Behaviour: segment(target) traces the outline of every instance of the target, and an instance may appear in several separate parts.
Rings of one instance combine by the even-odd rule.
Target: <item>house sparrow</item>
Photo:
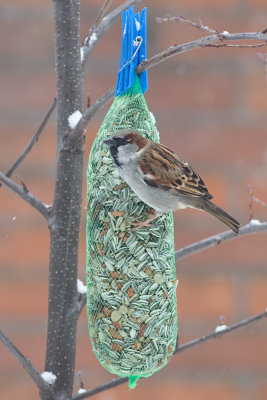
[[[185,161],[172,151],[166,147],[145,138],[133,129],[124,129],[117,132],[111,137],[102,142],[110,147],[110,152],[116,165],[119,169],[122,177],[142,201],[156,210],[157,214],[148,220],[146,223],[157,217],[163,213],[169,211],[173,211],[189,207],[205,211],[213,216],[225,224],[237,234],[239,233],[240,223],[209,200],[213,198],[209,193],[203,181],[196,171]]]

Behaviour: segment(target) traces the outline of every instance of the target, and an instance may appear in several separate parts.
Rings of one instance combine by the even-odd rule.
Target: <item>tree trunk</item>
[[[68,124],[68,117],[76,110],[82,111],[83,87],[83,74],[80,61],[79,0],[54,0],[56,65],[57,79],[57,151],[56,178],[53,204],[49,220],[50,236],[49,308],[48,313],[48,328],[46,358],[45,371],[51,371],[57,378],[54,387],[57,399],[70,399],[72,395],[75,363],[78,292],[77,294],[77,273],[82,186],[83,162],[84,145],[83,132],[73,137]]]

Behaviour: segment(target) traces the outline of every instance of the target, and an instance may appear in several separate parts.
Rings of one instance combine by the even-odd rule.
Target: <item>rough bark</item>
[[[54,387],[56,399],[71,399],[75,364],[75,357],[78,295],[77,290],[77,271],[79,234],[81,207],[83,160],[84,144],[83,131],[77,132],[74,138],[68,124],[68,117],[76,110],[82,111],[83,87],[83,76],[80,59],[79,0],[54,0],[56,66],[57,78],[57,156],[56,179],[53,206],[49,220],[50,236],[49,310],[48,315],[48,332],[45,370],[53,372],[57,377]]]

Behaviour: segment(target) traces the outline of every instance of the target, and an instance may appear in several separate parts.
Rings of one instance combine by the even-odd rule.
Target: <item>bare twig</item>
[[[267,204],[253,194],[252,186],[249,183],[248,187],[249,199],[249,211],[250,209],[249,221],[253,219],[253,204],[254,202],[261,205],[263,207],[267,207]]]
[[[36,197],[32,195],[29,191],[25,191],[25,190],[26,189],[22,188],[13,181],[7,177],[6,176],[6,175],[1,172],[0,173],[0,181],[3,184],[20,197],[28,203],[40,213],[47,219],[48,219],[50,206],[44,203]]]
[[[124,378],[118,378],[112,379],[112,380],[92,389],[86,391],[82,393],[78,394],[73,397],[73,400],[81,400],[85,398],[87,398],[102,392],[113,388],[118,386],[124,383],[128,382],[128,378],[122,377]]]
[[[253,196],[252,187],[249,183],[248,187],[249,199],[249,211],[250,209],[249,221],[253,219]]]
[[[211,28],[203,24],[201,20],[197,23],[190,19],[183,16],[173,17],[167,16],[163,18],[158,17],[156,20],[158,23],[167,22],[181,22],[186,23],[196,28],[201,31],[208,33],[208,34],[217,35],[219,40],[223,41],[227,35],[229,35],[228,31],[219,32],[219,31]],[[211,44],[206,47],[225,47],[252,48],[256,48],[264,46],[266,46],[266,43],[254,44],[255,45],[241,44],[242,45],[234,44],[229,44],[226,43],[222,44]],[[267,30],[263,30],[265,31],[258,32],[264,34],[266,34]]]
[[[49,119],[56,106],[57,99],[55,98],[48,111],[36,132],[30,141],[21,154],[6,174],[7,177],[11,177],[11,176],[25,158],[39,138]],[[2,186],[0,183],[0,187]]]
[[[84,45],[87,46],[88,46],[90,38],[95,31],[102,19],[111,2],[111,0],[105,0],[104,4],[101,7],[95,21],[89,30],[88,34],[85,38],[84,41]]]
[[[214,34],[218,35],[220,33],[216,30],[212,29],[207,26],[204,26],[202,22],[200,21],[197,23],[183,16],[174,17],[168,16],[167,16],[163,18],[160,17],[156,18],[156,22],[160,23],[165,22],[179,22],[186,23],[200,30],[210,34]]]
[[[214,339],[219,338],[224,335],[238,329],[253,323],[259,320],[267,317],[267,310],[263,312],[252,317],[245,319],[226,327],[222,330],[211,332],[211,333],[198,338],[176,347],[174,354],[177,354],[186,350],[190,348],[198,345],[204,342]]]
[[[53,389],[52,388],[49,384],[44,381],[40,374],[27,357],[25,357],[13,343],[6,337],[4,333],[0,330],[0,339],[3,344],[6,348],[13,356],[25,370],[37,386],[41,392],[41,393],[45,394],[46,393],[51,395],[53,393]]]
[[[122,12],[126,10],[132,5],[140,3],[143,0],[128,0],[113,10],[102,19],[98,24],[95,30],[91,32],[90,36],[88,35],[85,39],[83,46],[81,46],[81,51],[83,55],[82,60],[82,66],[84,67],[89,55],[92,51],[99,40],[105,33],[117,18],[120,17]]]
[[[257,197],[253,195],[253,201],[258,204],[265,208],[267,207],[267,204],[263,201]]]
[[[112,1],[113,0],[105,0],[105,1],[101,8],[100,9],[99,13],[98,14],[94,25],[96,26],[94,27],[98,26],[104,16],[104,15],[109,7],[109,6]]]
[[[173,56],[179,54],[193,50],[197,48],[204,48],[222,41],[256,40],[267,42],[267,35],[260,32],[232,33],[234,34],[223,32],[223,33],[206,36],[196,40],[186,43],[180,45],[176,45],[172,46],[147,60],[145,60],[137,66],[136,70],[137,74],[141,73],[145,70],[150,68],[160,63],[168,58]]]
[[[87,107],[88,109],[91,105],[91,100],[90,95],[87,95]]]
[[[238,44],[240,45],[234,44],[221,43],[219,44],[210,44],[205,47],[211,47],[218,48],[222,47],[235,48],[258,48],[267,46],[267,43],[248,44]]]
[[[110,100],[113,98],[115,91],[115,86],[114,86],[97,100],[91,106],[87,108],[78,123],[75,128],[71,133],[72,136],[76,136],[79,132],[84,131],[88,123],[96,112]]]
[[[266,84],[267,82],[267,53],[257,53],[258,58],[262,61],[263,61],[264,65],[265,78]],[[267,30],[266,30],[261,33],[266,33],[267,31]]]
[[[17,174],[15,177],[15,178],[20,181],[22,188],[25,193],[28,193],[29,191],[26,185]]]
[[[232,325],[228,326],[223,330],[218,331],[214,331],[209,334],[205,335],[193,340],[176,347],[174,354],[180,353],[190,348],[198,345],[204,342],[217,338],[219,338],[224,335],[233,331],[253,323],[259,320],[267,317],[267,309],[266,311],[249,318],[240,321]],[[81,400],[87,398],[104,391],[113,388],[122,384],[128,381],[128,378],[118,378],[110,381],[106,383],[80,394],[74,396],[72,400]]]
[[[83,374],[81,371],[78,371],[77,373],[78,379],[79,377],[80,389],[84,390],[82,389],[84,389],[84,385]]]
[[[267,232],[267,222],[261,222],[256,220],[252,220],[252,222],[242,227],[240,231],[239,235],[237,235],[232,231],[226,231],[221,233],[191,244],[180,249],[175,252],[175,260],[177,261],[206,249],[217,245],[225,241],[237,238],[241,236],[254,233]]]

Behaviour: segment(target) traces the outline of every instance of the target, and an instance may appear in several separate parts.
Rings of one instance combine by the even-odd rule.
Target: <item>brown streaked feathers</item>
[[[145,138],[136,131],[132,129],[123,129],[103,142],[110,146],[110,151],[115,163],[119,168],[124,179],[141,200],[161,213],[189,207],[205,211],[221,221],[236,233],[239,233],[240,224],[231,216],[209,200],[213,198],[210,194],[205,184],[199,175],[189,164],[168,148]]]
[[[140,167],[144,174],[153,176],[153,178],[145,177],[145,182],[149,185],[156,187],[163,190],[168,190],[175,194],[181,194],[195,196],[200,196],[209,199],[214,198],[209,193],[202,179],[201,178],[186,161],[182,160],[179,156],[165,146],[148,141],[149,151],[142,153],[139,159]],[[153,170],[148,166],[153,165]]]

